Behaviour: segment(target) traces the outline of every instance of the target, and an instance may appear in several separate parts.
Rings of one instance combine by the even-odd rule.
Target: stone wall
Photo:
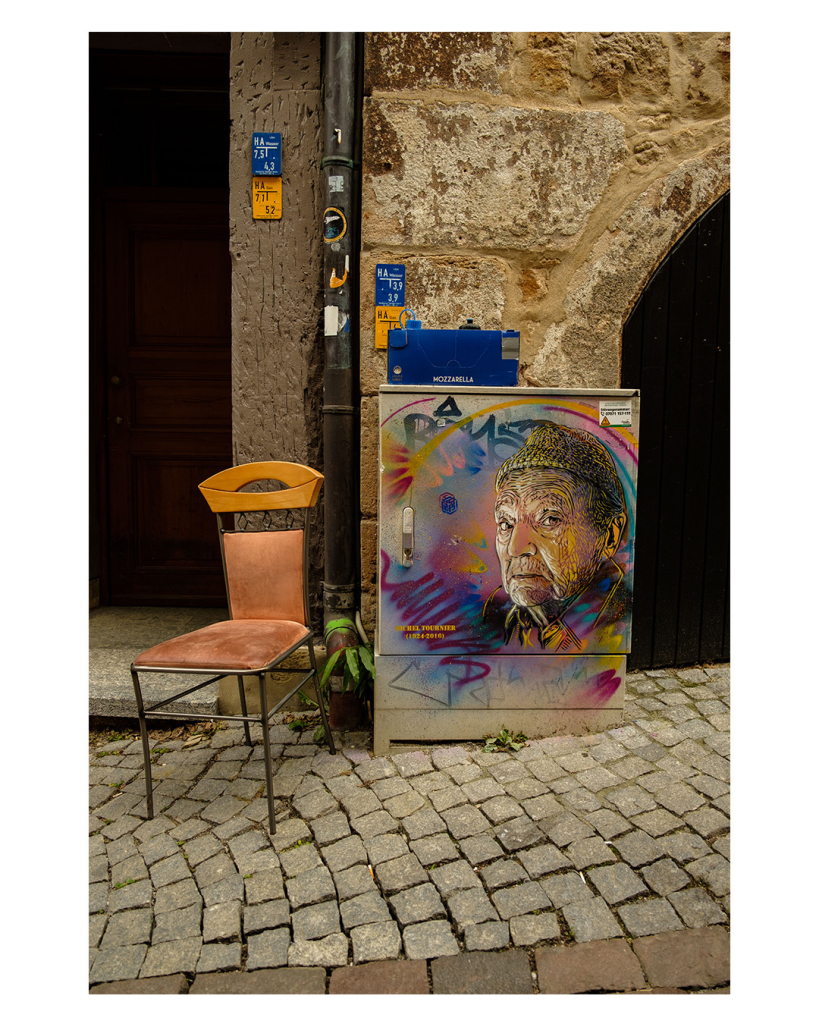
[[[305,463],[321,472],[323,464],[321,411],[324,344],[320,328],[323,288],[323,256],[320,230],[323,196],[320,162],[323,139],[320,33],[232,33],[231,41],[230,248],[232,267],[232,363],[234,464],[251,461],[275,460]],[[253,130],[282,132],[282,219],[253,220],[251,198],[251,146]],[[314,622],[320,621],[321,583],[323,575],[323,518],[321,502],[314,512],[311,551],[312,614]]]
[[[427,327],[457,327],[468,315],[483,327],[521,331],[520,386],[617,387],[620,382],[620,342],[623,323],[655,268],[684,231],[729,187],[729,33],[368,33],[366,39],[362,203],[361,310],[362,475],[362,614],[369,629],[375,622],[377,478],[377,388],[386,381],[386,353],[374,348],[374,265],[393,262],[406,264],[406,302]]]

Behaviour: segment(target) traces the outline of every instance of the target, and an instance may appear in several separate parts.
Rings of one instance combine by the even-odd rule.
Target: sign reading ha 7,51
[[[258,133],[254,132],[252,136],[252,175],[257,176],[281,176],[281,133]]]

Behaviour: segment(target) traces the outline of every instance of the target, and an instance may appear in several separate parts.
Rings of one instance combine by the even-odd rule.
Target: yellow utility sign
[[[281,219],[282,213],[282,177],[261,177],[253,176],[252,206],[254,219]]]
[[[400,328],[399,318],[404,307],[390,306],[376,306],[375,311],[376,315],[375,320],[375,349],[388,349],[388,334],[389,330]]]

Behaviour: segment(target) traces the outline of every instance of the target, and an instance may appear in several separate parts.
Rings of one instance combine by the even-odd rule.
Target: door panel
[[[215,519],[197,489],[200,481],[231,464],[230,291],[227,208],[223,193],[214,191],[211,200],[187,201],[181,189],[166,201],[111,198],[106,204],[106,337],[108,413],[110,596],[112,603],[220,605],[225,599]]]

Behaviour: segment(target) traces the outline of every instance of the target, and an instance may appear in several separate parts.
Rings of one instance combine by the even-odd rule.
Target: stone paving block
[[[185,938],[201,936],[202,932],[202,914],[201,903],[195,903],[181,909],[155,914],[154,928],[152,939],[155,944],[175,941]]]
[[[712,808],[705,807],[687,814],[683,817],[687,825],[692,828],[704,838],[708,839],[721,831],[730,827],[730,820],[722,813]]]
[[[244,911],[243,922],[243,929],[246,935],[289,925],[290,921],[290,909],[289,902],[285,899],[277,899],[246,907]]]
[[[567,925],[575,939],[579,943],[600,939],[615,938],[623,935],[622,929],[604,900],[600,897],[593,898],[568,904],[561,909]]]
[[[110,918],[100,945],[103,950],[115,946],[135,945],[150,942],[153,917],[150,907],[125,911],[115,914]]]
[[[351,820],[382,809],[381,802],[373,791],[367,788],[359,788],[341,796],[340,803]]]
[[[158,862],[179,853],[179,845],[165,833],[161,833],[145,842],[140,843],[139,854],[149,868]],[[117,863],[124,858],[116,857]],[[116,862],[112,859],[111,864]],[[211,842],[218,842],[212,839]],[[123,839],[117,842],[122,843]],[[131,845],[133,849],[133,839]],[[109,844],[113,846],[118,844]]]
[[[397,893],[389,898],[389,902],[398,921],[402,927],[423,921],[446,917],[446,911],[435,887],[429,881],[423,884]]]
[[[421,750],[400,754],[394,755],[391,759],[395,767],[403,778],[408,778],[424,773],[433,771],[434,767],[429,757]]]
[[[540,913],[525,915],[511,918],[508,923],[511,935],[511,941],[518,946],[531,946],[541,942],[560,938],[560,927],[556,913]]]
[[[369,867],[363,864],[357,864],[334,875],[334,879],[339,901],[346,900],[375,889],[375,881]]]
[[[442,812],[441,817],[445,823],[445,827],[454,840],[460,840],[487,831],[491,828],[491,824],[485,816],[472,805],[463,805]]]
[[[310,871],[321,866],[322,862],[316,847],[311,843],[307,843],[283,852],[279,855],[281,867],[286,877],[291,878],[306,871]]]
[[[513,860],[498,859],[480,870],[479,875],[489,891],[499,888],[530,880],[529,875],[520,864]]]
[[[437,867],[429,872],[429,876],[444,899],[456,892],[471,888],[482,888],[481,883],[474,870],[463,860],[458,860]]]
[[[364,762],[355,768],[355,772],[362,781],[366,783],[397,775],[397,770],[387,758],[381,758],[374,758]]]
[[[317,755],[314,759],[312,767],[312,771],[319,775],[322,779],[327,779],[351,772],[352,764],[343,754],[337,753],[333,756],[327,750]]]
[[[390,961],[386,962],[373,962],[351,967],[341,967],[334,970],[330,978],[329,994],[380,995],[429,994],[429,985],[427,976],[426,963],[422,961]]]
[[[271,836],[272,844],[277,853],[287,850],[301,840],[310,839],[312,834],[306,823],[299,818],[290,818],[277,824],[277,832]]]
[[[552,875],[542,879],[538,882],[555,907],[561,908],[578,901],[592,899],[594,895],[591,889],[575,871],[566,874]]]
[[[294,798],[293,805],[299,816],[308,821],[326,814],[338,811],[338,801],[322,787],[299,797]]]
[[[314,836],[317,843],[322,846],[351,834],[348,820],[343,812],[329,814],[317,819],[313,819],[310,824]]]
[[[355,819],[351,821],[351,826],[364,840],[397,830],[401,824],[386,811],[380,810]]]
[[[108,900],[108,910],[112,915],[122,910],[150,907],[152,902],[153,890],[150,880],[146,879],[125,886],[110,893]]]
[[[223,851],[199,864],[194,871],[194,876],[199,887],[203,889],[225,878],[234,876],[238,873],[235,865],[232,860],[225,852]]]
[[[327,865],[333,873],[344,870],[356,864],[366,864],[368,860],[367,852],[362,841],[359,836],[351,836],[322,849],[322,855]]]
[[[643,936],[682,929],[684,926],[668,901],[660,898],[655,898],[617,908],[617,913],[628,931],[633,936]]]
[[[157,892],[154,904],[154,913],[157,917],[161,914],[171,912],[195,905],[201,907],[202,903],[202,897],[193,879],[189,878],[179,882],[165,887]],[[150,905],[150,900],[145,905]]]
[[[339,909],[337,901],[331,900],[323,903],[306,907],[296,911],[292,915],[292,932],[294,940],[315,940],[340,931]]]
[[[459,954],[459,948],[448,921],[429,921],[408,926],[404,929],[402,938],[406,957],[411,960],[453,956]]]
[[[578,785],[578,787],[566,792],[562,797],[562,801],[564,805],[574,811],[582,813],[590,813],[597,810],[602,809],[602,805],[596,796],[582,786]]]
[[[99,946],[106,926],[108,922],[108,917],[104,914],[97,913],[89,916],[89,947],[92,948]]]
[[[688,863],[685,868],[694,879],[703,883],[715,896],[723,896],[730,892],[730,864],[722,855],[714,853]]]
[[[246,971],[253,971],[263,968],[278,967],[286,965],[288,961],[288,950],[290,946],[290,933],[288,928],[279,928],[247,936],[247,959],[245,967]]]
[[[605,799],[612,804],[620,813],[629,818],[641,813],[656,809],[657,805],[652,796],[637,785],[606,791]]]
[[[343,923],[345,929],[349,930],[357,926],[391,919],[390,911],[385,901],[379,892],[375,890],[361,895],[340,903],[340,912]]]
[[[465,784],[461,787],[462,793],[466,796],[470,803],[476,804],[481,803],[494,797],[505,795],[505,789],[494,779],[487,776],[483,776]]]
[[[727,917],[717,903],[713,901],[703,889],[697,887],[693,887],[685,890],[671,893],[667,898],[688,928],[699,928],[709,925],[727,923]]]
[[[240,972],[215,973],[196,977],[188,994],[254,994],[267,995],[324,994],[326,973],[322,968],[255,969],[252,973]]]
[[[481,923],[487,921],[500,919],[497,910],[491,902],[482,888],[470,888],[456,893],[448,897],[447,905],[454,924],[459,933],[463,932],[467,926]]]
[[[696,988],[712,988],[726,984],[730,981],[729,934],[724,928],[716,926],[661,934],[634,940],[633,949],[639,959],[648,983],[653,987]]]
[[[609,904],[613,905],[641,894],[648,893],[648,889],[643,880],[627,864],[617,863],[588,871],[588,877],[591,882]]]
[[[469,952],[455,958],[447,958],[434,961],[431,966],[433,992],[437,995],[444,994],[533,994],[533,984],[527,955],[521,950],[506,950],[501,952]]]
[[[140,971],[140,977],[153,977],[169,975],[180,973],[194,973],[199,958],[202,945],[202,937],[190,937],[176,941],[152,945],[148,950]]]
[[[409,782],[399,777],[392,777],[386,779],[378,780],[371,784],[371,789],[382,803],[387,800],[400,795],[415,792]]]
[[[456,765],[469,763],[471,759],[470,753],[461,747],[456,746],[452,747],[440,747],[432,751],[431,758],[433,764],[436,769],[450,768]]]
[[[500,917],[504,920],[541,910],[550,908],[552,904],[544,889],[537,882],[526,882],[516,886],[495,891],[491,896],[492,901],[497,909]]]
[[[595,834],[593,828],[573,814],[564,814],[559,817],[550,818],[541,824],[543,832],[555,845],[562,848],[577,840],[591,837]]]
[[[629,781],[649,773],[653,770],[653,766],[652,762],[635,755],[631,755],[617,761],[611,765],[611,772]]]
[[[549,792],[548,787],[542,782],[533,778],[526,778],[524,779],[512,780],[503,787],[506,793],[514,799],[521,802],[545,795]]]
[[[644,879],[655,892],[662,896],[666,896],[671,893],[679,890],[690,884],[691,878],[669,858],[664,858],[642,869],[640,873]]]
[[[204,909],[202,920],[202,936],[205,943],[232,939],[241,940],[242,934],[242,904],[238,901],[231,901]]]
[[[611,739],[603,739],[602,742],[591,749],[590,753],[594,760],[602,764],[607,764],[620,759],[628,755],[628,750],[623,744]]]
[[[576,868],[583,869],[592,866],[613,862],[617,859],[611,846],[597,836],[584,839],[577,840],[569,845],[565,852]]]
[[[138,945],[116,946],[97,952],[90,973],[90,983],[109,982],[138,978],[148,948],[145,944]]]
[[[730,860],[730,835],[726,834],[713,841],[712,845],[714,850],[719,853],[727,859]]]
[[[384,921],[360,926],[351,930],[350,936],[353,950],[353,961],[357,964],[368,961],[379,961],[395,959],[400,955],[401,947],[401,935],[395,921]]]
[[[191,839],[208,831],[211,827],[209,823],[201,821],[201,819],[196,818],[189,819],[176,826],[171,822],[171,828],[168,832],[169,838],[177,842],[186,842]],[[139,828],[134,834],[141,832],[143,828]],[[144,824],[149,825],[150,821]]]
[[[212,972],[231,970],[239,970],[241,966],[242,952],[242,946],[240,942],[226,943],[219,942],[202,946],[196,969],[197,974],[206,974]]]
[[[133,856],[139,852],[144,860],[144,852],[141,845],[138,851],[133,835],[128,834],[115,841],[106,844],[102,836],[98,835],[91,837],[91,841],[98,841],[101,845],[101,852],[106,853],[109,865],[113,866]]]
[[[515,853],[523,849],[542,842],[543,834],[539,827],[527,815],[522,815],[495,827],[494,834],[507,853]]]
[[[135,855],[113,866],[111,870],[111,885],[115,888],[124,884],[141,880],[149,877],[149,872],[141,856]]]
[[[318,903],[336,897],[336,889],[329,870],[326,866],[322,865],[304,872],[286,882],[287,895],[292,908],[295,910],[302,906]]]
[[[472,763],[467,764],[458,765],[445,769],[445,773],[450,777],[455,785],[459,787],[479,777],[483,774],[482,769],[478,764]]]
[[[599,765],[596,761],[592,761],[594,767],[585,770],[577,774],[577,779],[584,788],[594,793],[596,793],[603,789],[614,787],[621,784],[621,778],[606,768]]]
[[[605,808],[585,815],[585,820],[606,840],[610,840],[631,830],[632,826],[630,822],[617,812]]]
[[[571,861],[552,844],[545,845],[519,851],[517,857],[531,878],[539,878],[549,873],[571,867]]]
[[[224,778],[204,778],[191,788],[188,794],[189,798],[195,800],[201,800],[207,802],[216,801],[224,792],[228,784],[228,779]],[[233,769],[227,769],[228,773],[232,774]]]
[[[503,921],[489,921],[478,924],[468,924],[464,930],[464,944],[467,951],[486,950],[495,950],[504,948],[509,945],[510,939],[509,923]]]
[[[524,810],[517,801],[504,794],[488,800],[483,803],[480,809],[493,824],[497,825],[524,814]]]
[[[436,812],[440,813],[451,808],[465,804],[467,802],[467,798],[460,787],[454,786],[450,786],[432,792],[429,797],[431,803]]]
[[[612,840],[612,845],[622,859],[634,867],[638,867],[659,859],[663,856],[664,848],[658,840],[641,831],[637,830],[624,836],[617,837]]]
[[[346,965],[349,951],[349,940],[345,935],[338,933],[315,941],[301,940],[294,940],[289,948],[287,961],[289,967],[301,967],[318,966],[326,968]]]
[[[246,897],[244,881],[238,874],[234,873],[225,877],[214,883],[201,889],[201,894],[206,906],[209,907],[235,900],[243,901]]]
[[[661,792],[667,788],[678,784],[678,779],[666,771],[658,770],[645,775],[640,776],[639,783],[640,787],[656,797]]]
[[[511,760],[502,764],[488,768],[490,773],[499,784],[504,785],[509,782],[527,778],[532,776],[524,765],[518,761]],[[529,762],[534,765],[538,765],[541,762]]]
[[[458,844],[462,853],[473,867],[502,856],[504,852],[502,848],[494,839],[487,835],[477,835],[462,839]]]
[[[661,808],[642,814],[636,815],[631,818],[632,824],[646,833],[656,838],[682,827],[684,821]]]
[[[402,857],[381,863],[374,868],[375,876],[383,893],[387,895],[428,882],[428,874],[422,866],[414,853],[408,853]]]
[[[639,961],[624,938],[592,941],[574,946],[564,947],[542,948],[535,951],[535,960],[538,978],[538,986],[540,994],[569,994],[589,992],[628,992],[644,988],[646,983]]]
[[[451,779],[444,772],[433,771],[433,772],[421,775],[417,775],[410,780],[412,789],[421,796],[429,797],[432,793],[451,786]]]
[[[277,868],[259,871],[253,874],[250,878],[244,879],[245,895],[245,901],[248,905],[252,905],[284,897],[284,882],[281,870]]]
[[[406,855],[410,851],[404,836],[392,833],[380,835],[365,840],[364,845],[369,857],[369,862],[373,867],[385,861]]]
[[[410,843],[410,848],[424,867],[457,859],[460,855],[457,848],[447,834],[441,833],[415,840]]]
[[[117,994],[130,995],[153,994],[169,995],[176,994],[187,994],[189,986],[188,980],[182,973],[168,977],[145,979],[133,979],[129,981],[119,981],[99,984],[91,988],[89,994]]]
[[[402,825],[410,839],[413,840],[436,834],[445,832],[447,826],[440,816],[432,808],[423,808],[403,818]]]

